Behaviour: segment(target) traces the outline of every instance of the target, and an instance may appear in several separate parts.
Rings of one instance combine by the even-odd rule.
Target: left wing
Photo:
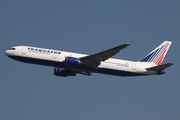
[[[104,51],[94,54],[80,58],[80,61],[82,61],[86,67],[91,67],[95,68],[100,65],[100,62],[103,61],[104,61],[118,53],[119,51],[130,45],[131,44],[126,44],[128,43],[124,44],[118,46]]]

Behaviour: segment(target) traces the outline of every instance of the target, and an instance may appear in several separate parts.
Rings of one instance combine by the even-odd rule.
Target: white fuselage
[[[122,60],[118,59],[110,58],[104,61],[102,61],[100,65],[96,68],[89,68],[78,66],[66,66],[64,63],[66,57],[71,57],[80,58],[88,55],[84,54],[82,54],[70,52],[61,51],[57,50],[41,48],[28,46],[15,46],[14,49],[7,50],[5,53],[6,55],[15,60],[22,62],[36,64],[44,65],[53,67],[57,67],[73,69],[77,71],[79,70],[84,71],[91,72],[108,74],[122,76],[132,76],[151,75],[155,75],[158,73],[155,71],[150,71],[146,70],[146,68],[155,66],[156,65],[152,62],[135,62],[126,60]]]

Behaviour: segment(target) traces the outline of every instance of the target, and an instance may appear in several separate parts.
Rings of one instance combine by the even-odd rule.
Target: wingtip
[[[171,65],[174,65],[176,63],[170,62]]]
[[[131,44],[127,43],[125,43],[123,44],[129,46]]]

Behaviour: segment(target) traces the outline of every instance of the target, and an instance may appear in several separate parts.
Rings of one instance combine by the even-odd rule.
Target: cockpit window
[[[8,50],[15,50],[15,48],[11,48]]]

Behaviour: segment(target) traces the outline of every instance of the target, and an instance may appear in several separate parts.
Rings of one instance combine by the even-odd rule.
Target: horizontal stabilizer
[[[175,63],[165,63],[167,64],[163,64],[158,66],[147,68],[145,69],[147,70],[151,70],[156,71],[163,70],[169,67]]]

